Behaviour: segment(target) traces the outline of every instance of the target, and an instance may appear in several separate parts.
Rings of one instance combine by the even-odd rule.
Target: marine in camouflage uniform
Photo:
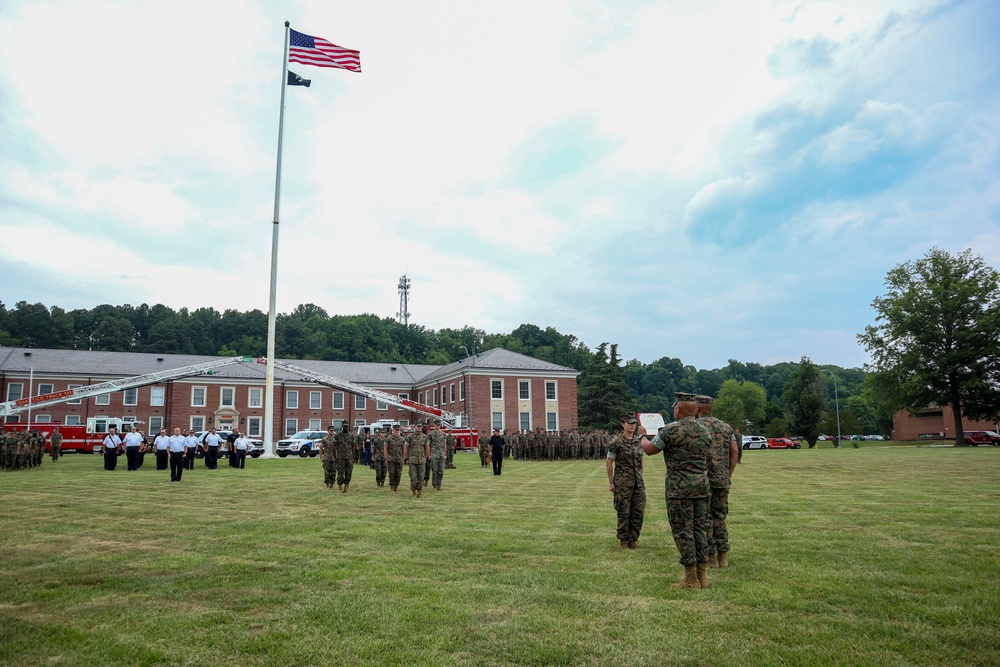
[[[628,415],[621,421],[623,432],[612,438],[606,460],[606,465],[609,482],[609,489],[613,494],[613,504],[617,514],[617,537],[622,548],[636,549],[643,522],[646,502],[646,497],[643,476],[643,452],[641,444],[642,438],[635,433],[637,422],[635,415]]]
[[[327,488],[332,489],[336,481],[337,464],[336,463],[336,437],[334,433],[334,428],[332,425],[328,427],[328,433],[320,442],[320,451],[324,474],[324,480]]]
[[[386,437],[380,429],[374,435],[372,439],[372,466],[375,470],[376,474],[376,486],[380,488],[384,487],[387,471],[387,465],[385,451]]]
[[[352,477],[354,461],[357,453],[356,438],[349,430],[349,426],[345,424],[341,433],[337,435],[335,444],[336,450],[336,463],[337,481],[338,487],[342,493],[347,493]]]
[[[60,458],[61,452],[61,445],[63,438],[58,426],[53,429],[50,439],[51,443],[51,457],[54,463]]]
[[[430,453],[429,465],[432,477],[431,482],[433,489],[440,491],[443,479],[446,455],[446,436],[439,428],[433,427],[429,433]]]
[[[698,406],[692,394],[677,394],[678,401],[675,406],[675,421],[661,428],[653,441],[643,441],[643,450],[650,455],[662,450],[666,464],[666,494],[668,514],[675,543],[680,554],[680,562],[685,568],[685,579],[673,587],[678,588],[707,588],[707,530],[710,489],[708,479],[708,461],[712,440],[711,433],[696,420]]]
[[[489,450],[489,437],[485,434],[479,435],[478,444],[479,455],[481,462],[481,467],[487,467],[487,457]]]
[[[446,437],[446,456],[445,467],[448,469],[454,469],[454,456],[456,444],[456,439],[454,435],[449,432]]]
[[[430,448],[429,439],[426,433],[426,426],[421,431],[417,431],[408,438],[404,450],[404,462],[408,464],[411,487],[411,496],[421,498],[426,464]]]
[[[739,450],[733,429],[723,421],[711,416],[712,398],[707,396],[698,396],[699,416],[697,421],[708,429],[712,437],[708,467],[710,494],[709,521],[707,527],[707,542],[708,564],[711,568],[728,566],[728,553],[730,549],[727,524],[730,477],[738,459]]]
[[[390,487],[393,492],[397,492],[401,477],[401,473],[404,462],[404,449],[406,442],[399,432],[399,426],[394,426],[392,434],[386,438],[384,448],[389,481]]]

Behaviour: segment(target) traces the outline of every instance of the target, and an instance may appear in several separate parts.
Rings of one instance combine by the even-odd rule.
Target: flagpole
[[[274,424],[274,367],[276,324],[276,283],[278,254],[280,193],[282,157],[283,121],[285,105],[285,94],[287,79],[287,59],[290,37],[290,23],[286,20],[282,66],[279,126],[277,149],[276,177],[272,231],[272,243],[270,280],[267,351],[265,383],[265,410],[263,435],[265,451],[262,458],[270,458],[274,456],[273,440]]]

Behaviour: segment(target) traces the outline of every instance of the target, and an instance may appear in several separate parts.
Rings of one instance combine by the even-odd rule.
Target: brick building
[[[954,412],[949,406],[938,406],[934,405],[911,415],[906,411],[900,411],[894,415],[893,424],[893,439],[899,441],[931,439],[955,440]],[[963,418],[963,431],[986,430],[996,431],[998,427],[997,423],[992,421],[977,421]]]
[[[297,366],[463,415],[473,427],[570,429],[577,426],[577,370],[497,348],[446,366],[301,360],[288,360]],[[207,375],[178,379],[32,410],[31,421],[82,424],[94,416],[133,417],[146,424],[147,432],[178,426],[199,431],[213,426],[223,431],[237,426],[250,436],[262,437],[265,366],[257,363],[234,363]],[[29,395],[36,395],[213,361],[216,357],[164,354],[10,348],[0,348],[0,396],[5,402]],[[422,415],[302,379],[293,373],[276,369],[274,400],[274,440],[303,429],[324,429],[330,424],[364,425],[383,419],[411,424],[422,419]],[[28,421],[27,412],[8,417],[8,421]]]

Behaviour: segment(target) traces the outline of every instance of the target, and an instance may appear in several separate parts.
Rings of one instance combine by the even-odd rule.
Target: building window
[[[23,383],[9,383],[7,391],[7,401],[15,401],[23,398]]]
[[[148,422],[149,433],[157,432],[157,434],[162,427],[163,429],[163,416],[158,415],[154,415],[149,417]]]
[[[502,379],[491,379],[491,395],[492,399],[503,399],[503,383]]]
[[[547,412],[546,414],[547,430],[552,431],[558,430],[557,413],[553,412]]]
[[[332,398],[332,406],[334,410],[344,410],[344,392],[334,392]]]
[[[546,400],[557,400],[557,393],[556,389],[557,383],[554,381],[545,381],[545,396]]]
[[[492,429],[503,429],[503,420],[504,412],[492,412]]]
[[[49,383],[37,385],[37,389],[36,396],[46,395],[54,392],[54,385]]]
[[[408,427],[410,424],[408,419],[402,419],[399,421],[401,428],[403,428]]]
[[[344,419],[333,419],[332,424],[336,433],[341,432],[344,423]]]
[[[220,408],[235,408],[235,387],[222,387],[220,397]]]
[[[67,405],[82,405],[82,399],[75,399],[77,400],[67,401]],[[84,385],[74,384],[69,384],[67,389],[71,390],[80,388]]]
[[[310,391],[310,396],[309,401],[311,410],[317,410],[321,409],[322,401],[322,391]]]
[[[362,427],[366,426],[366,420],[364,419],[355,419],[354,424],[355,427]]]
[[[389,406],[388,404],[382,401],[377,400],[376,405],[376,409],[379,411],[384,411],[388,410]]]
[[[459,384],[459,400],[465,402],[465,382],[463,379]]]
[[[263,388],[250,388],[248,392],[248,408],[262,408]]]
[[[130,389],[125,389],[123,393],[123,405],[128,406],[136,406],[138,397],[138,388],[132,388]]]
[[[258,416],[256,417],[248,417],[247,422],[247,435],[251,437],[260,437],[262,429],[262,418]]]
[[[165,387],[151,387],[150,406],[155,407],[160,407],[164,406],[165,398]]]
[[[110,405],[110,393],[105,393],[95,397],[95,405],[101,406],[105,406]]]
[[[433,391],[433,405],[435,406],[439,405],[439,392],[438,388],[434,388]]]
[[[519,428],[523,431],[531,429],[531,412],[519,412]]]
[[[409,394],[407,393],[399,393],[398,395],[401,400],[409,400]]]
[[[5,419],[5,423],[19,423],[20,421],[20,415],[13,415],[11,416],[6,416]]]
[[[456,402],[456,386],[454,383],[450,384],[450,402],[452,403]]]
[[[51,423],[51,415],[33,415],[33,421],[37,423]],[[47,392],[50,393],[52,392]]]
[[[288,390],[285,395],[286,397],[286,409],[298,409],[298,390]]]
[[[73,425],[81,425],[81,417],[78,415],[69,415],[65,417],[64,424],[68,426]]]
[[[191,407],[206,407],[206,400],[207,388],[204,386],[193,386],[192,390]]]
[[[317,431],[322,429],[321,420],[318,418],[311,418],[309,421],[309,427],[308,425],[309,430]]]
[[[196,432],[205,431],[205,416],[190,416],[190,427],[192,431]]]
[[[285,424],[285,435],[286,437],[294,435],[298,430],[298,420],[293,418],[291,419],[286,419]]]
[[[362,395],[355,395],[355,410],[366,410],[366,397]]]
[[[417,403],[423,404],[423,392],[418,392],[417,399]]]
[[[530,380],[519,380],[518,384],[519,400],[530,400]]]

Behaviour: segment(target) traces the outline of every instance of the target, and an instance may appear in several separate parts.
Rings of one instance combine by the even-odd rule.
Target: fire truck
[[[61,448],[63,453],[75,452],[80,453],[101,453],[103,440],[112,425],[116,427],[119,434],[127,432],[133,424],[142,424],[131,417],[122,418],[103,416],[89,418],[86,424],[74,425],[66,425],[58,422],[6,423],[2,426],[9,431],[37,430],[43,433],[46,439],[46,450],[51,451],[51,435],[57,425],[63,437]]]

